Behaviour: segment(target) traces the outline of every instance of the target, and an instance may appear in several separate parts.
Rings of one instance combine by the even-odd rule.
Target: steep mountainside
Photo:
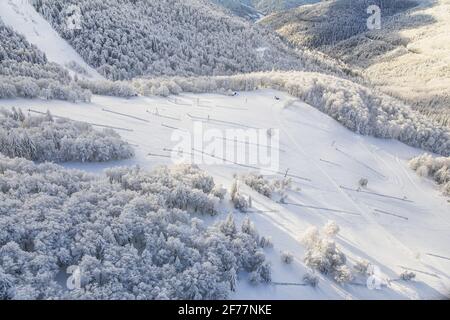
[[[313,3],[320,1],[321,0],[252,0],[253,5],[259,10],[265,14],[269,14],[280,11],[295,8],[302,5],[306,4]]]
[[[89,78],[98,80],[102,78],[96,71],[89,67],[76,51],[72,48],[70,44],[59,36],[59,35],[52,27],[34,8],[29,0],[24,1],[20,0],[4,0],[0,6],[0,17],[6,25],[12,29],[17,33],[23,35],[27,41],[35,46],[46,55],[48,61],[53,62],[68,68],[71,74],[77,74],[78,77]]]
[[[305,4],[315,3],[321,0],[212,0],[212,1],[229,9],[235,14],[239,16],[253,20],[259,19],[263,15],[271,14],[272,13],[294,8]]]
[[[317,49],[333,57],[340,59],[358,69],[376,86],[385,92],[402,99],[441,124],[450,125],[450,45],[450,0],[426,0],[379,0],[375,1],[349,0],[332,0],[273,15],[262,20],[261,23],[272,28],[297,47],[305,47]],[[367,26],[368,15],[367,10],[368,6],[374,3],[379,4],[381,11],[381,29],[369,30]]]
[[[256,9],[253,5],[252,0],[212,0],[212,2],[222,6],[230,10],[234,14],[241,17],[252,20],[257,20],[264,15]]]
[[[33,98],[38,97],[50,99],[59,99],[75,101],[79,100],[86,101],[90,99],[90,93],[82,89],[73,83],[72,79],[68,71],[55,63],[48,61],[46,55],[35,46],[31,44],[21,35],[11,28],[5,25],[0,18],[0,98],[7,98],[18,97]]]
[[[204,75],[229,74],[262,70],[302,68],[302,63],[295,54],[284,45],[277,36],[266,30],[238,18],[227,15],[224,11],[204,0],[156,0],[152,1],[142,0],[129,1],[119,0],[85,0],[79,1],[33,0],[34,6],[92,67],[97,69],[99,73],[112,80],[120,80],[142,75]]]
[[[267,25],[276,30],[290,41],[296,45],[322,49],[323,47],[336,44],[351,37],[368,31],[367,24],[368,15],[367,8],[373,4],[377,5],[381,8],[382,17],[386,18],[404,10],[414,7],[417,3],[413,0],[333,0],[329,1],[325,1],[272,15],[264,19],[261,23]]]

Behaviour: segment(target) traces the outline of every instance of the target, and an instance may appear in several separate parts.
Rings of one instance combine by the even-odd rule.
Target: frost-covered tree
[[[81,88],[88,90],[94,94],[110,96],[125,97],[134,97],[138,95],[136,89],[130,83],[122,81],[118,81],[96,80],[97,81],[83,79],[85,80],[78,80],[77,83]]]
[[[416,275],[414,272],[406,271],[405,271],[400,274],[400,279],[404,281],[410,281],[414,279],[415,279]]]
[[[221,185],[217,185],[211,190],[211,194],[213,194],[213,195],[221,200],[223,200],[224,199],[226,194],[227,194],[227,189],[225,188]]]
[[[340,228],[335,221],[329,220],[323,228],[323,232],[326,236],[330,237],[334,237],[340,232]]]
[[[273,188],[270,182],[271,181],[266,180],[262,175],[255,173],[248,173],[250,174],[243,175],[242,178],[243,182],[248,186],[259,193],[269,198],[271,198],[273,190]]]
[[[234,180],[231,186],[230,191],[230,195],[231,201],[236,209],[237,209],[243,212],[246,212],[249,207],[249,203],[246,197],[243,196],[239,191],[239,189],[238,180]]]
[[[365,188],[367,187],[369,182],[367,178],[361,178],[358,182],[358,183],[361,188]]]
[[[66,67],[71,70],[77,73],[77,74],[89,77],[89,74],[87,70],[77,62],[72,60],[65,64]]]
[[[350,269],[346,265],[347,260],[345,254],[339,250],[335,242],[327,236],[323,236],[316,227],[310,227],[305,233],[302,239],[302,242],[306,248],[306,251],[304,260],[307,266],[314,270],[316,270],[325,275],[330,275],[337,283],[345,283],[351,281],[353,276]]]
[[[254,172],[243,175],[241,178],[244,183],[251,188],[257,192],[269,198],[274,198],[272,197],[277,196],[277,201],[284,203],[288,196],[286,192],[292,188],[292,179],[290,178],[273,179],[271,180],[265,179],[263,175]]]
[[[164,205],[171,209],[176,208],[183,210],[189,210],[204,214],[214,215],[217,214],[217,206],[220,199],[215,196],[212,192],[215,186],[213,179],[199,170],[198,166],[180,165],[170,169],[163,167],[155,169],[161,179],[160,183],[156,183],[155,179],[155,175],[144,172],[138,167],[128,168],[118,167],[106,170],[106,174],[111,183],[119,183],[123,188],[144,193],[151,193],[163,191],[165,195],[164,200]]]
[[[314,288],[317,287],[317,286],[319,282],[319,278],[315,275],[312,273],[309,272],[305,274],[302,279],[304,283],[305,284],[310,286]]]
[[[286,264],[292,264],[293,260],[294,262],[294,258],[293,254],[287,251],[283,251],[281,254],[281,261]]]
[[[429,177],[433,179],[437,184],[441,186],[441,189],[445,195],[450,196],[450,157],[434,157],[429,154],[424,154],[410,160],[409,165],[411,169],[417,172],[417,174],[423,177]]]
[[[171,168],[162,167],[152,172],[147,172],[137,168],[123,168],[111,169],[104,175],[92,175],[82,171],[70,170],[48,163],[38,165],[20,158],[12,159],[0,156],[0,273],[0,298],[6,299],[226,299],[236,286],[237,275],[247,273],[258,277],[257,282],[270,282],[270,267],[258,242],[259,236],[249,220],[239,228],[231,217],[207,227],[195,216],[193,209],[182,210],[167,206],[169,195],[180,185],[189,186],[188,191],[203,191],[195,188],[209,183],[199,183],[198,177],[204,175],[205,182],[210,179],[197,168]],[[66,288],[67,271],[73,265],[80,278],[79,287]],[[183,179],[176,173],[185,170],[192,172],[191,179]]]
[[[267,248],[272,248],[274,245],[271,237],[262,236],[260,237],[259,246],[264,249]]]
[[[356,272],[362,275],[369,275],[371,263],[368,261],[363,259],[358,259],[353,267]]]
[[[22,157],[27,159],[41,162],[45,161],[62,162],[72,161],[93,162],[100,162],[131,158],[134,154],[133,149],[127,142],[123,141],[117,133],[110,129],[99,131],[95,130],[88,124],[58,118],[54,120],[50,113],[44,116],[25,116],[21,110],[14,107],[10,110],[0,109],[0,153],[10,157]]]

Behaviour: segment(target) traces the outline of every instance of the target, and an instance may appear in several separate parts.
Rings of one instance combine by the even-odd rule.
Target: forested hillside
[[[50,99],[58,99],[76,101],[88,101],[90,98],[90,92],[82,89],[78,86],[74,84],[67,70],[54,63],[49,62],[44,54],[31,44],[23,37],[7,26],[0,20],[0,98],[5,98],[20,97],[31,98],[40,97]]]
[[[450,126],[450,70],[448,66],[450,62],[450,36],[448,22],[450,18],[450,0],[429,1],[425,0],[330,0],[273,15],[261,20],[262,24],[275,30],[292,44],[300,48],[307,47],[317,49],[332,57],[339,59],[360,71],[374,85],[389,94],[402,99],[440,124]],[[367,8],[374,3],[380,7],[381,19],[380,29],[369,30],[367,26],[368,13]]]
[[[260,11],[265,14],[269,14],[280,11],[295,8],[302,5],[317,2],[321,0],[252,0],[253,5]]]
[[[234,14],[243,18],[252,20],[256,20],[262,16],[262,13],[257,10],[253,5],[251,0],[210,0],[213,2],[224,7],[229,10]]]
[[[332,0],[330,1],[323,1],[311,6],[304,6],[291,10],[272,15],[264,19],[261,23],[269,26],[277,31],[295,45],[321,49],[326,46],[337,44],[339,42],[361,33],[368,31],[367,24],[367,20],[369,16],[366,9],[371,5],[378,5],[382,11],[382,17],[386,18],[400,12],[404,11],[417,5],[417,1],[413,0]]]
[[[121,139],[119,135],[110,129],[105,129],[101,131],[94,130],[91,125],[60,118],[54,119],[49,112],[42,116],[34,116],[26,115],[19,109],[13,107],[11,111],[0,109],[0,153],[11,158],[20,157],[39,162],[49,161],[58,162],[76,161],[85,162],[100,162],[130,158],[134,155],[134,151],[129,144]]]
[[[272,33],[243,20],[227,15],[224,11],[204,0],[155,0],[151,1],[143,0],[128,1],[120,0],[83,0],[79,1],[41,0],[33,0],[34,6],[75,49],[91,65],[107,78],[114,80],[128,79],[141,75],[206,75],[229,74],[261,70],[301,68],[304,64]],[[80,7],[82,16],[81,29],[75,31],[67,27],[67,11],[72,4]]]
[[[251,19],[255,20],[261,17],[261,15],[265,15],[285,10],[294,8],[302,5],[316,2],[321,0],[212,0],[212,1],[229,9],[235,14],[242,17]]]

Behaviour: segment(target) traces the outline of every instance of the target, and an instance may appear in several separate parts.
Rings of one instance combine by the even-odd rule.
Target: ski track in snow
[[[315,162],[313,159],[311,162],[320,172],[325,177],[331,182],[338,192],[340,192],[359,213],[370,223],[374,225],[374,226],[379,224],[367,213],[371,211],[371,208],[364,203],[360,203],[349,194],[340,188],[338,183],[322,168],[320,162]],[[280,127],[288,136],[291,141],[302,154],[305,158],[309,156],[304,152],[302,147],[298,145],[295,138],[284,128],[286,128],[285,124],[282,120],[278,120]],[[391,243],[398,242],[398,245],[402,246],[407,253],[412,253],[412,250],[399,241],[394,236],[387,232],[385,230],[381,225],[377,232],[383,232]],[[368,150],[366,146],[364,146],[364,149]]]
[[[235,97],[211,94],[184,94],[176,100],[157,97],[140,97],[129,99],[95,96],[91,104],[37,100],[0,100],[0,106],[22,108],[23,112],[30,108],[43,112],[50,110],[55,116],[125,128],[133,131],[118,131],[124,139],[136,145],[136,155],[134,159],[110,163],[94,164],[69,163],[64,166],[96,172],[111,166],[139,164],[144,169],[151,169],[158,165],[172,163],[168,158],[147,156],[151,153],[169,155],[164,149],[173,149],[178,142],[170,140],[174,127],[192,132],[193,120],[188,117],[188,113],[207,119],[208,116],[225,122],[221,125],[211,121],[202,121],[204,130],[211,128],[222,130],[227,128],[226,122],[241,123],[251,127],[280,129],[280,145],[285,151],[280,154],[280,171],[290,168],[290,173],[309,178],[311,182],[294,179],[294,186],[300,186],[302,191],[289,191],[288,202],[316,207],[337,209],[362,214],[356,216],[316,209],[299,207],[277,203],[242,185],[242,191],[253,198],[255,212],[248,213],[262,235],[272,236],[275,247],[265,251],[273,266],[273,282],[299,283],[308,270],[303,261],[304,249],[299,240],[309,226],[321,227],[329,220],[335,220],[342,229],[336,242],[347,255],[350,264],[359,258],[363,258],[378,266],[386,278],[395,279],[403,270],[401,266],[422,271],[413,282],[395,282],[381,290],[370,290],[362,285],[339,285],[321,274],[319,288],[269,285],[253,287],[242,276],[232,297],[236,299],[417,299],[421,298],[436,299],[450,296],[450,261],[427,255],[427,253],[450,257],[450,215],[449,204],[432,183],[415,175],[407,166],[407,160],[424,152],[392,140],[384,140],[356,135],[316,109],[298,101],[285,108],[282,102],[292,98],[287,94],[271,90],[261,90],[253,92],[245,92]],[[219,165],[209,164],[200,166],[214,176],[217,183],[230,187],[234,173],[244,173],[250,170],[233,164]],[[368,191],[399,197],[401,200],[385,198],[377,195],[344,190],[340,186],[356,189],[361,176],[369,179]],[[286,250],[293,253],[295,262],[290,266],[282,264],[279,253]],[[103,111],[102,108],[147,120],[147,122]],[[406,217],[408,220],[376,213],[376,209]],[[160,114],[181,118],[178,120],[158,117],[151,114],[157,108]],[[349,154],[350,158],[336,151],[334,144]],[[247,215],[236,212],[236,221],[240,221]],[[363,284],[366,280],[360,277],[354,281]],[[368,167],[381,173],[387,178],[382,178]],[[323,159],[338,165],[330,165],[319,160]],[[404,195],[413,203],[401,201]],[[281,98],[280,102],[273,101],[275,95]]]

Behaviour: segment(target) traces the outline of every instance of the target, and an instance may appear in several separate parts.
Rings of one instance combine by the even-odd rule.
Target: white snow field
[[[6,25],[11,27],[17,32],[21,34],[32,44],[45,53],[49,61],[65,66],[70,63],[74,62],[83,68],[87,73],[89,78],[98,80],[103,78],[97,71],[90,67],[72,47],[62,38],[58,34],[52,27],[34,8],[29,2],[29,0],[2,0],[0,14],[0,18]],[[77,73],[80,78],[85,75]],[[74,70],[68,70],[73,74]]]
[[[138,164],[149,169],[161,164],[171,164],[171,159],[147,154],[169,155],[168,150],[177,144],[170,139],[175,127],[192,131],[193,123],[188,114],[208,119],[203,124],[205,128],[225,129],[241,127],[280,128],[280,171],[290,169],[290,174],[308,178],[311,182],[294,178],[294,191],[289,191],[288,205],[275,202],[245,187],[240,190],[253,198],[253,210],[247,214],[236,212],[236,219],[241,220],[248,214],[255,223],[261,235],[271,236],[275,247],[265,250],[273,267],[273,284],[253,286],[242,276],[232,297],[236,299],[441,299],[450,298],[450,204],[431,181],[417,176],[407,165],[409,159],[424,152],[395,141],[359,136],[349,131],[328,116],[284,93],[271,90],[252,91],[234,97],[209,94],[197,95],[191,94],[168,98],[152,98],[140,97],[129,99],[94,96],[91,104],[73,104],[68,102],[36,100],[0,100],[0,107],[19,107],[24,111],[29,109],[42,112],[49,110],[55,116],[128,129],[118,131],[123,138],[136,146],[136,157],[130,160],[112,163],[92,164],[71,163],[64,166],[99,172],[109,166]],[[322,275],[318,287],[283,285],[277,283],[300,283],[308,269],[303,262],[305,250],[299,240],[306,229],[311,226],[321,227],[333,219],[342,228],[336,242],[347,256],[349,267],[359,258],[366,259],[381,270],[381,278],[398,279],[403,270],[413,270],[417,276],[414,281],[394,281],[378,290],[368,290],[365,278],[357,277],[349,284],[341,285]],[[227,188],[231,185],[234,173],[242,174],[252,170],[235,164],[199,165]],[[294,255],[294,264],[286,265],[281,262],[280,252],[288,250]],[[369,179],[368,187],[361,192],[356,191],[361,177]],[[136,117],[132,118],[102,110],[104,109]],[[224,217],[229,209],[225,207],[220,217]],[[157,109],[159,116],[152,114]],[[274,100],[275,94],[281,100]]]

